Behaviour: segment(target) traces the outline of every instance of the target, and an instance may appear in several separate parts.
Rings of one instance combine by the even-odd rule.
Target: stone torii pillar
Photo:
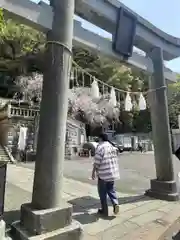
[[[167,99],[167,95],[165,77],[164,68],[163,55],[167,58],[171,58],[168,51],[168,46],[166,46],[166,51],[163,51],[164,46],[162,41],[161,44],[156,45],[152,45],[145,49],[148,57],[151,59],[153,71],[153,76],[150,82],[150,89],[154,90],[151,94],[151,112],[152,120],[153,138],[155,153],[155,157],[156,173],[157,177],[155,180],[151,180],[151,189],[146,192],[146,194],[159,199],[175,201],[179,199],[179,196],[177,191],[176,182],[174,176],[173,165],[172,152],[170,131],[168,110]],[[119,17],[116,24],[116,31],[114,39],[113,46],[114,50],[122,55],[126,58],[132,55],[133,49],[134,40],[136,35],[137,24],[138,20],[134,13],[131,13],[124,8],[120,7],[119,10]]]
[[[151,188],[145,193],[149,196],[164,200],[175,201],[179,199],[179,195],[177,191],[176,180],[175,182],[173,167],[172,150],[169,120],[167,98],[167,92],[165,79],[164,75],[163,52],[161,48],[155,46],[148,55],[152,60],[154,68],[154,73],[150,79],[149,83],[150,89],[155,90],[150,93],[150,99],[151,115],[153,135],[156,174],[157,179],[151,180]]]
[[[12,230],[13,239],[49,239],[80,240],[82,231],[80,226],[77,222],[72,222],[72,206],[62,200],[63,164],[64,160],[66,125],[68,105],[69,78],[71,66],[71,56],[73,32],[74,0],[52,0],[51,3],[54,13],[52,28],[47,35],[47,47],[45,59],[45,67],[42,98],[40,112],[40,117],[39,132],[36,159],[34,183],[32,201],[31,203],[22,205],[21,210],[21,218],[20,223],[13,223]]]

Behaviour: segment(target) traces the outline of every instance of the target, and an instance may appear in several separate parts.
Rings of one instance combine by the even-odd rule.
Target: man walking
[[[111,201],[113,206],[114,214],[118,214],[119,213],[119,209],[118,200],[114,186],[115,179],[116,180],[120,178],[118,163],[117,154],[117,150],[109,140],[108,142],[108,136],[105,134],[101,134],[99,137],[99,144],[97,147],[95,155],[95,160],[93,169],[92,174],[92,179],[94,180],[97,175],[98,181],[98,191],[100,199],[101,205],[101,209],[98,210],[98,213],[104,216],[108,216],[108,212],[107,195],[108,195]]]

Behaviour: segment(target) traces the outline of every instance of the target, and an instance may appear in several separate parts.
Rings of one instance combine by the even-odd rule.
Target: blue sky
[[[180,13],[179,15],[180,7],[180,0],[148,0],[150,1],[144,0],[122,0],[120,1],[133,10],[159,28],[168,33],[177,37],[180,37]],[[104,36],[108,36],[105,32],[84,21],[83,22],[83,26],[88,29],[97,33]],[[177,72],[180,72],[180,58],[177,59],[172,61],[168,63],[168,67]],[[39,0],[33,0],[31,1],[38,2],[40,1]],[[43,1],[47,2],[49,1],[45,0]]]

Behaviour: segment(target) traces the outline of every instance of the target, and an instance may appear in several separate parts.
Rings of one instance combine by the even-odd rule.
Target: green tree
[[[0,12],[0,24],[1,28],[0,33],[0,67],[5,69],[15,77],[21,75],[27,75],[26,81],[33,71],[41,73],[43,72],[43,57],[45,42],[45,37],[43,33],[22,24],[19,24],[11,20],[5,21]],[[130,68],[117,61],[112,62],[112,60],[102,56],[94,54],[84,49],[77,47],[73,47],[73,53],[75,62],[83,68],[87,72],[88,72],[97,78],[110,85],[124,90],[135,91],[142,91],[147,89],[147,76],[142,72]],[[133,123],[137,117],[136,108],[130,113],[125,113],[123,110],[123,103],[121,105],[120,122],[124,129],[131,129],[139,123]],[[39,92],[34,90],[36,85],[26,88],[26,95],[29,88],[32,93]],[[89,78],[85,74],[85,87],[90,85]],[[123,102],[125,98],[125,94],[121,93],[118,97]],[[132,95],[134,101],[138,101],[138,95]],[[110,91],[110,89],[99,89],[102,91]],[[77,76],[80,78],[82,73],[80,71]],[[16,82],[22,86],[20,83],[19,77]],[[146,118],[144,124],[148,122]],[[25,85],[29,86],[27,82]]]
[[[172,128],[178,128],[178,116],[180,113],[180,81],[177,81],[179,82],[169,85],[168,94],[169,95],[168,100],[169,110],[170,124]]]
[[[14,21],[10,19],[6,21],[3,18],[2,12],[0,10],[0,24],[1,28],[0,33],[0,64],[1,68],[7,69],[7,71],[14,71],[14,74],[19,74],[23,72],[26,72],[28,67],[28,59],[32,58],[34,55],[35,59],[39,54],[43,52],[44,48],[45,38],[44,34],[28,26],[21,24],[17,23]]]

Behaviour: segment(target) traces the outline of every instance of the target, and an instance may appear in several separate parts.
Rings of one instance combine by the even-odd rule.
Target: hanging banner
[[[27,127],[20,127],[19,139],[18,144],[18,149],[22,151],[25,150],[26,146],[27,131]]]

